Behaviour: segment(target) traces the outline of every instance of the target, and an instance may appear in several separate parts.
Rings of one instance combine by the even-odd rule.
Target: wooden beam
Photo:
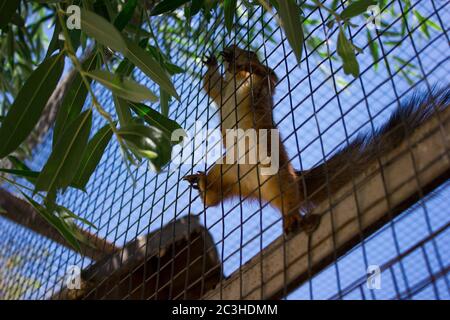
[[[373,233],[438,186],[450,178],[450,109],[449,107],[414,131],[410,138],[393,151],[370,164],[366,172],[354,179],[354,184],[350,183],[335,193],[330,195],[330,200],[318,205],[313,213],[322,214],[322,222],[310,239],[310,250],[308,253],[308,237],[304,232],[287,239],[280,237],[228,278],[217,285],[216,289],[205,295],[204,299],[272,299],[282,297],[328,266],[355,246],[364,238]]]

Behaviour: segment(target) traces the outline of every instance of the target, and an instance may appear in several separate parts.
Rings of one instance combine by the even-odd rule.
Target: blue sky
[[[316,54],[305,52],[306,60],[298,67],[289,45],[272,21],[274,43],[267,38],[267,32],[259,32],[251,43],[268,65],[275,69],[281,81],[276,87],[274,115],[294,167],[306,169],[320,162],[338,146],[344,146],[346,136],[354,137],[356,133],[371,130],[371,117],[375,127],[383,122],[396,106],[395,91],[400,97],[407,96],[411,86],[395,69],[395,56],[419,66],[414,71],[419,75],[412,79],[418,88],[426,88],[423,73],[430,84],[449,83],[448,44],[443,32],[430,30],[432,40],[426,39],[418,29],[397,48],[385,45],[386,59],[394,74],[391,81],[385,62],[381,60],[375,72],[372,58],[367,47],[366,29],[360,20],[361,30],[356,36],[355,43],[364,50],[358,57],[362,75],[356,80],[343,74],[340,61],[325,60]],[[120,155],[117,144],[113,142],[109,146],[99,166],[88,184],[87,194],[71,189],[59,198],[59,202],[96,224],[100,235],[120,246],[165,224],[188,214],[199,214],[202,222],[212,234],[222,261],[225,275],[229,275],[281,234],[282,230],[280,216],[277,211],[267,206],[261,209],[256,201],[240,203],[238,199],[228,201],[217,207],[205,209],[195,190],[191,190],[181,179],[185,174],[207,169],[203,164],[189,164],[178,167],[171,164],[160,174],[149,171],[145,165],[133,170],[136,186],[128,175]],[[409,210],[369,239],[288,296],[289,299],[328,299],[364,276],[367,265],[382,265],[449,222],[450,187],[448,183],[440,187],[435,196]],[[29,259],[23,267],[23,275],[41,280],[40,289],[29,291],[29,298],[42,298],[52,294],[69,264],[87,267],[91,261],[1,219],[0,229],[4,235],[0,242],[11,243],[11,248],[19,249],[29,244],[31,252],[46,252],[40,259]],[[372,293],[363,288],[364,298],[392,298],[430,276],[430,271],[437,272],[448,265],[450,260],[449,231],[445,230],[434,239],[412,253],[382,275],[382,289]],[[175,85],[181,96],[180,102],[172,101],[170,116],[190,131],[196,121],[202,121],[209,130],[219,125],[215,107],[202,90],[200,80],[187,74],[174,76]],[[206,71],[200,63],[201,55],[196,60],[188,59],[180,53],[179,45],[190,51],[207,52],[196,38],[188,42],[174,43],[169,54],[173,62],[184,68],[200,73]],[[450,298],[448,275],[417,293],[416,297],[428,299],[437,298]],[[51,146],[49,139],[35,151],[35,158],[28,164],[38,170],[44,163]],[[432,0],[414,2],[422,14],[438,23],[438,16],[433,14]],[[440,1],[434,1],[447,31],[450,6]],[[97,86],[96,92],[105,108],[112,110],[113,106],[109,92]],[[221,45],[231,43],[222,28],[213,32],[213,36],[223,40]],[[146,77],[138,73],[136,78],[151,88],[156,88]],[[360,289],[350,292],[346,298],[362,299],[362,294]],[[412,30],[417,22],[411,16],[407,23]],[[99,128],[104,121],[97,116],[94,128]],[[320,27],[315,34],[325,39],[323,31]],[[330,48],[334,48],[335,34],[330,41]],[[244,15],[239,21],[248,23]],[[252,24],[257,20],[257,16],[250,19]],[[399,28],[398,21],[393,28]]]

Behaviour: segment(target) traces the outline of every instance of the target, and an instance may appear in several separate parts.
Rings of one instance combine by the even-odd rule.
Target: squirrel
[[[220,73],[217,59],[213,56],[207,57],[204,61],[208,68],[203,80],[203,88],[218,107],[221,119],[220,126],[226,155],[206,173],[200,171],[196,174],[184,176],[194,189],[198,189],[204,204],[209,207],[217,205],[225,199],[237,196],[259,199],[279,209],[283,217],[283,227],[286,235],[302,230],[311,235],[320,223],[320,215],[310,214],[310,208],[327,198],[329,194],[336,191],[351,181],[352,177],[364,171],[370,163],[399,145],[412,131],[438,111],[446,108],[450,102],[450,88],[434,89],[428,94],[414,93],[410,99],[397,108],[386,123],[372,134],[360,135],[345,147],[341,149],[323,163],[309,170],[298,171],[293,168],[285,148],[279,136],[278,153],[272,155],[271,144],[274,140],[268,138],[267,149],[271,157],[278,156],[279,170],[275,175],[262,175],[261,170],[264,166],[261,161],[254,165],[238,162],[230,163],[226,161],[228,150],[236,150],[236,141],[227,140],[226,136],[230,129],[277,129],[272,116],[273,104],[273,95],[278,79],[274,71],[260,62],[255,52],[241,49],[236,46],[229,46],[221,52],[225,73],[225,77]],[[256,140],[259,148],[262,143],[259,136]],[[246,153],[252,147],[246,147]]]

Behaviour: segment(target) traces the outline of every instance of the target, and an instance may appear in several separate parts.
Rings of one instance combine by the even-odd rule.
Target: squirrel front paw
[[[208,56],[204,56],[203,61],[204,64],[208,66],[216,66],[218,64],[217,61],[216,57],[212,54]]]
[[[198,190],[200,189],[199,184],[201,179],[205,176],[204,172],[198,171],[197,174],[187,175],[184,178],[183,176],[183,180],[185,180],[189,182],[191,187],[194,189]]]

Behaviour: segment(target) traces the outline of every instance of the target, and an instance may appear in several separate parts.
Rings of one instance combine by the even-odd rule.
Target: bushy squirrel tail
[[[345,147],[340,150],[323,163],[309,170],[303,171],[297,171],[300,191],[307,201],[316,204],[326,199],[329,194],[338,190],[359,174],[366,170],[374,160],[396,148],[412,134],[414,130],[433,116],[438,114],[450,105],[450,86],[439,89],[435,88],[427,93],[416,91],[395,110],[386,123],[373,132],[359,135]]]

